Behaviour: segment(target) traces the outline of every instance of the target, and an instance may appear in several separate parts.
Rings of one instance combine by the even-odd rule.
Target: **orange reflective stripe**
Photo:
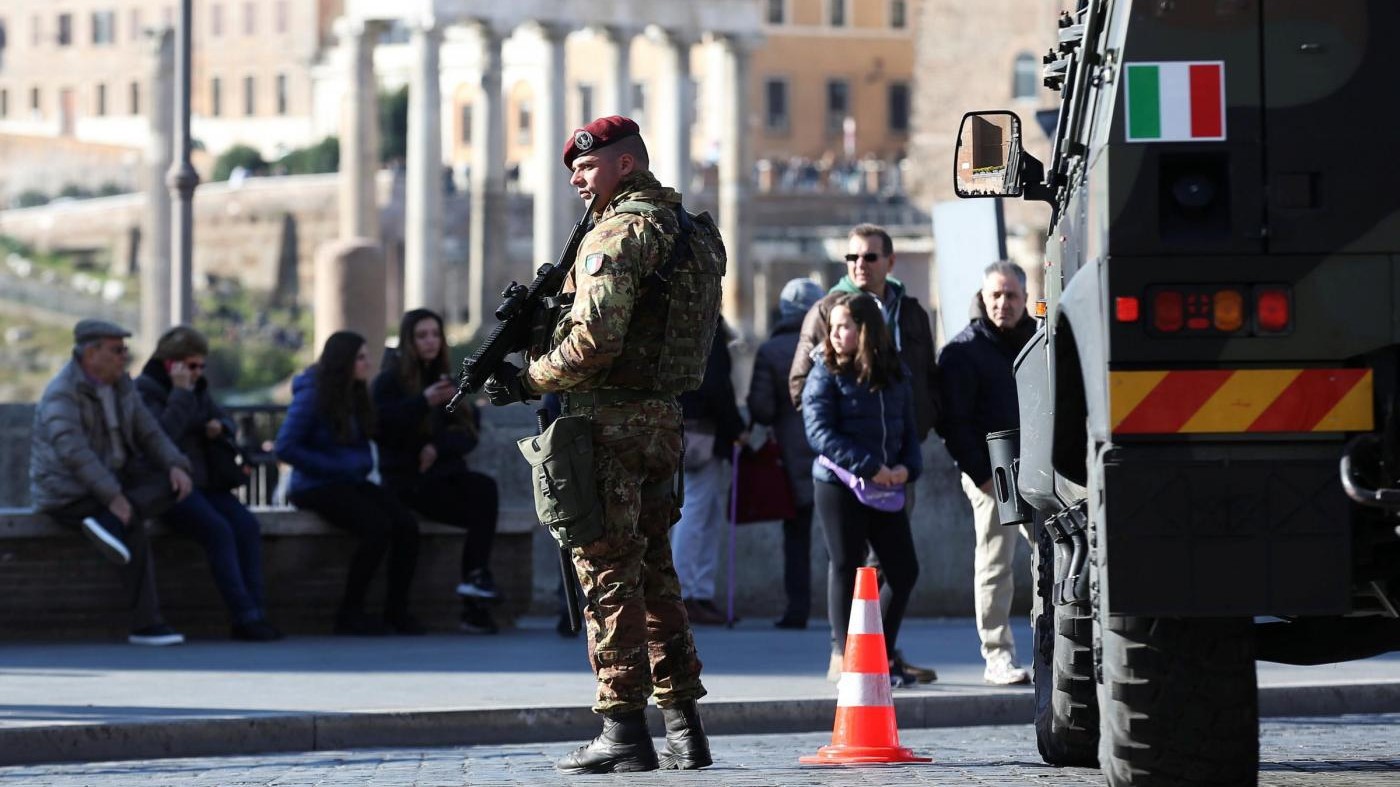
[[[1275,369],[1267,370],[1203,370],[1110,372],[1110,407],[1114,434],[1138,434],[1345,431],[1366,431],[1374,428],[1372,372],[1366,369]]]
[[[1221,386],[1179,430],[1184,433],[1237,432],[1246,430],[1290,384],[1299,374],[1299,370],[1267,370],[1245,374],[1235,373]]]

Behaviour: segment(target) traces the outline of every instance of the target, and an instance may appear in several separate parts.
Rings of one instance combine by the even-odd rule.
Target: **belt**
[[[598,407],[619,404],[659,400],[673,400],[675,396],[664,392],[635,389],[613,388],[605,388],[579,392],[566,392],[561,395],[564,412],[576,412],[583,409],[593,409]]]

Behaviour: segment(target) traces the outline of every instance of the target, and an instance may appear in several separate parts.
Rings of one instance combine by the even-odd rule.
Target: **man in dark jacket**
[[[877,225],[861,224],[850,230],[848,252],[845,256],[848,272],[806,316],[789,372],[789,393],[794,406],[800,408],[803,387],[813,364],[812,351],[820,348],[829,330],[829,313],[835,300],[840,294],[864,291],[875,296],[879,301],[901,359],[911,372],[919,439],[924,440],[939,418],[937,368],[929,316],[917,299],[907,295],[903,283],[891,275],[895,265],[893,243],[887,231]]]
[[[728,461],[734,443],[746,436],[731,377],[732,363],[727,345],[732,336],[722,320],[715,334],[702,383],[698,389],[683,394],[678,398],[683,411],[686,447],[683,455],[684,495],[680,518],[671,531],[672,555],[688,616],[692,623],[712,625],[725,623],[727,618],[713,602],[723,523],[727,520],[728,484]]]
[[[974,578],[975,615],[985,663],[984,680],[997,686],[1028,682],[1028,673],[1017,665],[1009,618],[1014,585],[1012,570],[1017,534],[1001,528],[991,492],[991,470],[986,434],[1019,427],[1019,412],[1012,362],[1036,331],[1036,323],[1026,312],[1026,275],[1019,266],[1001,260],[985,268],[983,286],[974,299],[972,322],[945,346],[939,359],[944,410],[943,430],[946,446],[962,473],[962,486],[972,505],[976,535]]]
[[[774,428],[792,490],[796,516],[783,522],[784,586],[787,600],[784,614],[775,624],[778,628],[805,629],[810,615],[810,555],[813,506],[812,465],[815,456],[807,441],[801,416],[794,406],[786,389],[785,381],[798,345],[799,333],[805,315],[824,294],[823,289],[811,279],[799,278],[787,282],[779,295],[780,318],[770,338],[759,347],[755,360],[747,401],[752,421]]]

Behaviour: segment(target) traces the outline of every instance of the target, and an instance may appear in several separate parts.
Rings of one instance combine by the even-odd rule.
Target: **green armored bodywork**
[[[1020,126],[1005,113],[976,113],[964,121],[954,173],[960,196],[1020,196],[1049,203],[1053,210],[1045,257],[1046,318],[1016,365],[1021,421],[1019,454],[1001,469],[1012,482],[1000,492],[1005,523],[1032,508],[1045,523],[1037,560],[1036,668],[1054,677],[1038,684],[1037,732],[1042,753],[1051,763],[1100,764],[1110,784],[1254,783],[1258,743],[1254,659],[1318,664],[1400,649],[1400,539],[1385,489],[1397,486],[1397,371],[1400,367],[1400,213],[1395,160],[1379,143],[1395,126],[1393,47],[1400,38],[1400,4],[1378,0],[1174,0],[1170,2],[1083,0],[1063,18],[1045,70],[1046,84],[1062,92],[1050,160],[1043,165],[1020,149]],[[1292,622],[1254,624],[1264,614]]]

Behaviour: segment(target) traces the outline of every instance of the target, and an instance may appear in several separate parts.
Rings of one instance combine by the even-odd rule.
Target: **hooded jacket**
[[[223,424],[224,434],[235,435],[236,427],[229,416],[213,399],[208,389],[207,379],[201,375],[193,390],[175,387],[162,361],[152,358],[145,365],[135,384],[144,405],[159,422],[163,430],[189,460],[191,478],[196,488],[203,489],[208,485],[208,470],[205,447],[208,441],[205,428],[209,420],[218,420]]]
[[[110,468],[113,452],[97,388],[74,357],[47,386],[37,406],[32,430],[30,463],[31,503],[40,511],[51,511],[91,496],[106,506],[123,491],[118,475]],[[120,432],[129,463],[143,459],[165,469],[179,467],[188,471],[191,464],[162,430],[160,424],[140,402],[136,387],[125,373],[113,386]]]
[[[890,277],[886,279],[886,287],[894,287],[896,295],[893,318],[890,322],[891,334],[901,359],[910,372],[918,438],[921,442],[940,420],[939,384],[933,336],[928,315],[917,299],[906,295],[904,285],[897,279]],[[788,380],[789,394],[795,406],[801,407],[805,379],[813,366],[813,351],[819,351],[829,330],[829,313],[836,299],[842,294],[862,292],[846,275],[808,313],[802,325],[798,345],[790,366]]]
[[[802,414],[809,445],[818,456],[825,456],[834,463],[862,478],[870,479],[884,466],[904,465],[909,473],[908,483],[915,482],[922,471],[922,458],[911,385],[906,367],[902,379],[877,391],[859,382],[854,373],[836,374],[827,367],[824,358],[817,356],[804,388]],[[812,472],[814,479],[827,482],[838,482],[833,472],[813,461]]]
[[[980,486],[992,477],[986,436],[990,433],[1019,427],[1019,408],[1013,369],[1013,361],[1037,330],[1036,321],[1027,314],[1008,332],[999,331],[987,316],[979,293],[974,298],[972,321],[943,348],[938,361],[945,414],[941,430],[948,450],[961,471],[975,484]]]
[[[292,466],[289,495],[294,497],[301,492],[333,483],[354,483],[365,480],[373,468],[373,458],[368,437],[357,422],[353,425],[351,439],[347,442],[340,442],[329,416],[318,411],[316,391],[316,369],[312,367],[295,377],[292,384],[293,398],[276,438],[275,449],[278,458]]]

